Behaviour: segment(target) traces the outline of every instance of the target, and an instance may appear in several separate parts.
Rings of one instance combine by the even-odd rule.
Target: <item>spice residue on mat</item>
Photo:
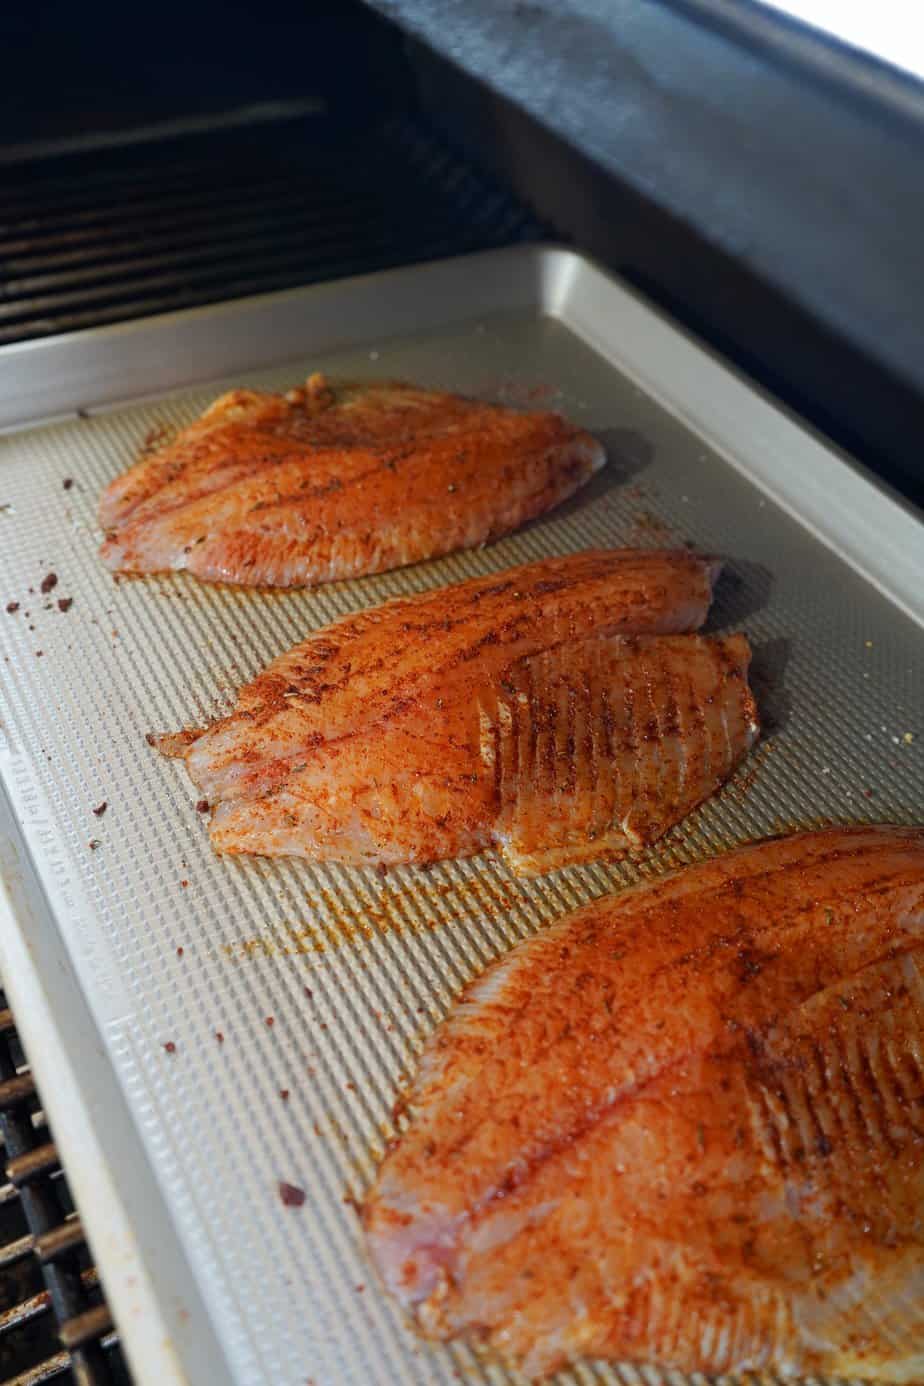
[[[294,922],[283,922],[249,938],[242,938],[222,946],[224,954],[234,962],[254,957],[300,956],[395,933],[428,931],[456,921],[469,920],[476,916],[490,920],[505,916],[518,904],[514,891],[493,890],[482,882],[474,880],[455,884],[431,882],[423,889],[416,887],[383,886],[376,898],[353,909],[347,908],[343,899],[324,889],[318,893],[326,909],[325,916]],[[435,913],[422,918],[418,912],[425,904]]]

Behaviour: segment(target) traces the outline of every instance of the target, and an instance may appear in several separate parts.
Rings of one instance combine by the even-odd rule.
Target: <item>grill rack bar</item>
[[[68,1377],[77,1386],[117,1386],[130,1380],[96,1270],[90,1259],[79,1216],[73,1209],[53,1140],[49,1140],[33,1080],[11,1015],[0,992],[0,1136],[4,1145],[7,1182],[0,1187],[0,1204],[7,1224],[16,1213],[27,1229],[0,1242],[0,1269],[19,1268],[24,1294],[0,1311],[0,1345],[8,1346],[17,1335],[25,1340],[0,1358],[1,1386],[31,1386]],[[7,1356],[20,1359],[40,1353],[40,1359],[12,1376],[4,1375]],[[44,1288],[33,1289],[37,1279]]]
[[[542,227],[511,195],[482,177],[415,120],[402,114],[347,131],[318,116],[143,147],[8,167],[0,227],[0,344],[451,255],[541,237]]]

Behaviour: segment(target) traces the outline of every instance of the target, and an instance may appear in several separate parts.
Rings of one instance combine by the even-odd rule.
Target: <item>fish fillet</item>
[[[515,871],[528,873],[646,846],[724,781],[756,736],[756,712],[747,682],[749,648],[743,636],[708,639],[690,634],[706,617],[718,564],[687,552],[584,551],[382,605],[324,628],[275,661],[240,693],[236,711],[204,731],[163,738],[160,749],[183,757],[190,775],[213,809],[210,830],[215,849],[361,864],[424,862],[469,855],[496,843]]]
[[[924,1374],[924,830],[862,827],[806,833],[750,846],[635,889],[602,898],[513,949],[470,987],[427,1045],[406,1104],[411,1120],[386,1157],[362,1210],[366,1239],[382,1280],[431,1337],[475,1334],[537,1378],[583,1356],[642,1361],[709,1373],[749,1370],[842,1374],[905,1383]]]
[[[145,457],[109,485],[101,499],[98,518],[107,535],[100,551],[106,565],[119,572],[136,574],[185,569],[202,579],[250,585],[298,586],[375,573],[491,541],[562,502],[602,466],[606,457],[596,440],[555,413],[527,413],[396,383],[331,385],[319,374],[284,396],[239,389],[222,396],[166,446]]]

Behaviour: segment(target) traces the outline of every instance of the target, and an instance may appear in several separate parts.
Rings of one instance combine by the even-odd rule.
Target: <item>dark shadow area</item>
[[[655,452],[653,444],[643,435],[635,430],[623,428],[598,430],[596,434],[606,450],[608,462],[607,470],[619,473],[623,481],[627,480],[646,467],[653,461]]]
[[[354,127],[394,109],[408,109],[412,87],[400,33],[357,0],[281,0],[259,7],[242,0],[161,1],[155,22],[145,25],[142,42],[137,11],[113,0],[80,10],[62,0],[48,0],[40,6],[3,5],[0,15],[0,48],[8,55],[0,101],[0,144],[7,145],[93,132],[121,132],[150,123],[231,110],[260,103],[314,98],[341,121]]]
[[[762,741],[769,741],[779,732],[785,729],[791,712],[791,698],[785,687],[785,674],[791,651],[791,640],[787,637],[776,637],[760,643],[754,647],[750,675],[750,682],[758,707],[760,717]]]
[[[726,561],[716,585],[714,600],[708,622],[708,630],[725,632],[738,628],[751,617],[766,606],[774,579],[771,570],[761,564],[742,559],[731,558]]]

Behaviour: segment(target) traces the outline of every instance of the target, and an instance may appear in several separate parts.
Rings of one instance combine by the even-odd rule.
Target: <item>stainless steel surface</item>
[[[510,1379],[462,1345],[443,1350],[416,1341],[378,1290],[363,1254],[355,1208],[390,1131],[392,1101],[422,1042],[462,984],[515,941],[596,894],[757,836],[826,819],[924,821],[923,641],[919,625],[924,545],[905,552],[914,520],[577,259],[494,258],[345,286],[341,296],[279,298],[277,342],[251,332],[250,309],[174,320],[170,336],[102,338],[97,353],[114,381],[121,349],[129,382],[159,340],[176,346],[159,370],[207,372],[210,327],[216,350],[290,357],[276,369],[236,369],[233,377],[9,434],[0,444],[0,640],[5,746],[0,765],[23,831],[16,852],[31,859],[51,908],[33,934],[35,976],[52,997],[56,956],[75,976],[154,1182],[149,1205],[132,1205],[144,1251],[162,1258],[152,1277],[185,1364],[213,1330],[238,1383],[420,1383]],[[656,547],[686,543],[729,556],[708,627],[749,632],[766,738],[731,784],[639,863],[568,870],[532,882],[513,879],[495,858],[388,872],[214,857],[183,770],[150,752],[144,735],[217,715],[248,676],[310,629],[389,596],[595,544]],[[335,376],[396,377],[564,411],[604,439],[610,466],[563,509],[490,548],[312,592],[264,593],[205,587],[183,578],[115,583],[96,558],[95,498],[155,428],[182,425],[228,384],[286,386],[320,366]],[[114,1124],[107,1148],[116,1186],[130,1192],[143,1173]],[[104,1206],[76,1191],[105,1275]],[[41,396],[35,372],[67,357],[67,344],[28,357],[30,398]],[[561,1380],[639,1381],[634,1369],[585,1368]],[[200,1301],[169,1297],[172,1268],[188,1267]],[[279,1180],[306,1190],[302,1209],[282,1206]],[[65,1113],[52,1110],[56,1140],[68,1158]],[[225,1380],[219,1357],[195,1381]],[[87,377],[85,399],[101,400],[100,381]],[[485,312],[486,283],[504,312]],[[40,583],[53,570],[58,585],[43,598]],[[58,1007],[60,1033],[67,1036],[71,1011]],[[302,312],[302,351],[290,350]],[[890,568],[880,546],[900,547]],[[128,1346],[140,1330],[124,1317]]]

